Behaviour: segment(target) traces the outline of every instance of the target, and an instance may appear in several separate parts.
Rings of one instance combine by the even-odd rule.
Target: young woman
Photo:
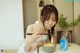
[[[26,38],[25,43],[23,47],[24,52],[26,53],[29,52],[27,53],[31,52],[30,53],[34,51],[38,46],[42,46],[44,43],[52,41],[51,40],[51,33],[53,36],[54,32],[54,28],[58,21],[58,12],[55,6],[51,5],[45,5],[42,10],[41,13],[40,22],[33,24],[29,25],[27,28],[26,34],[27,33],[34,33],[30,35],[26,35]],[[41,33],[47,33],[48,35],[48,39],[47,39],[43,41],[37,41],[39,42],[35,41],[40,38],[42,35],[39,34]]]

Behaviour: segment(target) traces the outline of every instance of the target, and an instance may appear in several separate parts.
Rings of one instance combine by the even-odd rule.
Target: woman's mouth
[[[50,29],[51,29],[51,26],[47,27]]]

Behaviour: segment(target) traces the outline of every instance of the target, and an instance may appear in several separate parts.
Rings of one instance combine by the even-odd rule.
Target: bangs
[[[44,16],[45,20],[49,20],[50,18],[51,13],[50,12]]]
[[[50,17],[51,13],[53,13],[55,12],[51,9],[50,8],[46,9],[43,13],[43,17],[46,19],[43,20],[48,20]]]

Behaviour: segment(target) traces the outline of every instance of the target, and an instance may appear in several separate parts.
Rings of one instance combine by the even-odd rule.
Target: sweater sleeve
[[[24,48],[25,52],[31,52],[35,50],[35,48],[36,50],[38,46],[41,46],[48,41],[44,40],[46,41],[41,41],[37,42],[36,40],[38,39],[31,35],[29,37],[29,35],[26,37],[25,44]]]
[[[26,36],[24,48],[24,49],[27,53],[31,48],[31,45],[38,39],[36,38],[32,35],[27,35],[29,36]]]

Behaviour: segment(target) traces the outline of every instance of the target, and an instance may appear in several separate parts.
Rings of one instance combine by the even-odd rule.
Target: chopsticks
[[[46,33],[40,33],[37,35],[49,35]],[[31,35],[35,33],[27,33],[27,35]]]

